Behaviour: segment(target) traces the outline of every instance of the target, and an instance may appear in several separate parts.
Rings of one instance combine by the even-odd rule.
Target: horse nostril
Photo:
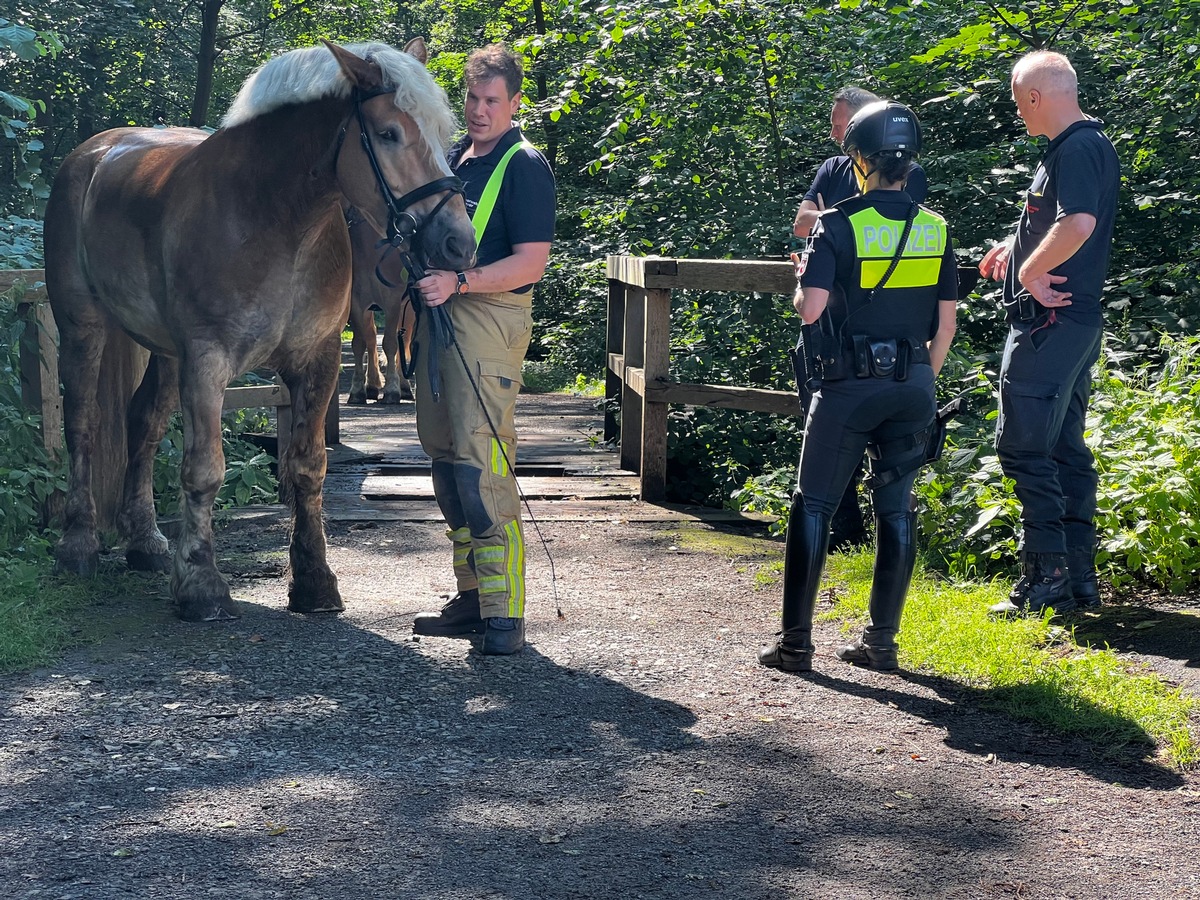
[[[445,245],[444,244],[448,259],[463,260],[468,260],[472,258],[474,253],[473,240],[469,241],[461,235],[452,232],[446,236]]]

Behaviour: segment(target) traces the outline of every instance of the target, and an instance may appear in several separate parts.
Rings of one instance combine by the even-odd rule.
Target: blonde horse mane
[[[349,96],[351,85],[332,54],[324,45],[289,51],[269,60],[246,80],[222,121],[222,127],[232,128],[286,105],[309,102],[325,96]],[[440,157],[453,138],[457,127],[446,93],[432,78],[423,64],[411,55],[382,43],[347,44],[344,49],[380,67],[384,85],[395,90],[394,104],[413,117],[436,155]]]

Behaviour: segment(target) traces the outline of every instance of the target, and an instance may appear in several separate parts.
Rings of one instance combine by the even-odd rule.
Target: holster
[[[935,462],[940,459],[943,453],[947,434],[947,424],[965,408],[965,397],[960,396],[950,401],[937,412],[928,441],[926,449],[925,462],[930,463]]]

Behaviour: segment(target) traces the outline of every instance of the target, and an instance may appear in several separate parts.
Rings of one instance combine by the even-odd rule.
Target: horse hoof
[[[379,389],[374,387],[368,387],[366,390],[366,399],[374,401],[379,399]]]
[[[55,569],[56,573],[88,578],[95,576],[99,567],[99,553],[97,552],[78,557],[65,558],[61,556],[56,558]]]
[[[336,579],[331,574],[323,585],[309,585],[304,589],[293,583],[289,588],[288,611],[304,614],[315,614],[338,613],[344,611],[344,605],[337,587]]]
[[[170,572],[172,560],[170,555],[161,553],[153,553],[141,550],[126,550],[126,560],[128,568],[135,571],[156,572]]]
[[[347,401],[348,405],[366,405],[366,399],[365,395],[357,394],[349,394]]]
[[[237,604],[230,598],[217,601],[209,601],[179,602],[177,609],[178,616],[181,620],[189,622],[206,623],[232,621],[239,619],[240,615]]]
[[[321,600],[310,600],[306,598],[289,597],[288,611],[307,615],[334,614],[343,612],[345,608],[340,597],[328,598]]]
[[[385,392],[382,399],[382,403],[386,405],[398,405],[401,403],[402,397],[400,393],[396,392]]]

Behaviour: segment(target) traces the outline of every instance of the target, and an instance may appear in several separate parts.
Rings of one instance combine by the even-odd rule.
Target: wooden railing
[[[672,290],[693,290],[792,294],[796,283],[793,266],[785,261],[694,260],[616,255],[607,257],[608,311],[605,440],[620,437],[621,467],[639,473],[641,498],[658,501],[666,495],[667,409],[671,403],[793,415],[802,415],[796,392],[732,386],[675,382],[669,376]],[[619,403],[620,425],[614,407]]]
[[[23,299],[18,302],[18,313],[26,324],[20,342],[20,370],[22,401],[28,411],[41,417],[43,444],[52,455],[58,454],[63,445],[63,411],[59,372],[60,363],[69,365],[71,361],[61,361],[58,352],[58,334],[45,289],[43,269],[33,270],[0,270],[0,293],[20,282],[26,286]],[[115,516],[120,490],[119,478],[123,477],[125,454],[125,417],[101,414],[102,425],[109,433],[100,435],[97,442],[102,451],[100,459],[119,460],[114,472],[103,472],[103,465],[94,472],[94,491],[102,527],[107,527]],[[269,385],[228,387],[224,399],[223,409],[272,408],[276,411],[276,432],[277,454],[282,454],[291,432],[291,407],[287,389],[280,381]],[[340,435],[339,407],[335,396],[325,420],[326,444],[338,444]],[[146,364],[138,361],[118,360],[120,365],[135,368],[134,385],[140,378]],[[103,407],[115,399],[102,396],[99,401]]]

